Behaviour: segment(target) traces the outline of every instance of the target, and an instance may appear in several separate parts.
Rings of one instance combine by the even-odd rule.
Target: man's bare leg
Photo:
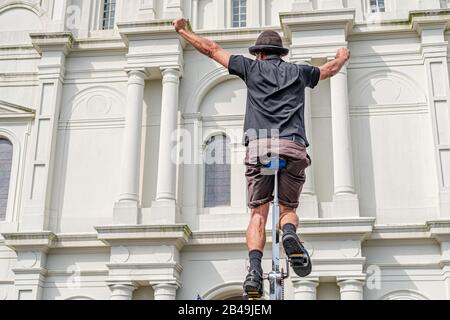
[[[246,236],[247,240],[247,244],[249,252],[255,250],[259,250],[263,253],[266,242],[266,232],[265,232],[267,221],[270,206],[270,202],[252,210],[251,215],[251,219],[248,227]]]
[[[249,252],[249,257],[250,265],[249,272],[244,283],[244,291],[249,295],[263,296],[263,270],[261,264],[264,249],[266,241],[266,233],[265,231],[270,204],[268,203],[252,210],[250,222],[247,231],[247,244]]]
[[[282,228],[284,228],[286,224],[291,224],[295,226],[297,228],[299,224],[299,219],[296,212],[296,209],[291,208],[281,205],[280,206],[280,219],[279,226],[281,230],[285,230]]]
[[[280,228],[283,232],[283,246],[285,250],[286,254],[290,259],[291,265],[297,275],[301,277],[305,277],[311,273],[311,265],[308,253],[301,242],[297,234],[297,230],[299,223],[299,219],[296,213],[296,209],[291,208],[280,205]],[[305,254],[308,257],[306,265],[304,258]]]

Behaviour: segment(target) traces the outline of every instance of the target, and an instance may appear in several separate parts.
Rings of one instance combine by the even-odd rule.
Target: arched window
[[[229,206],[231,202],[231,162],[229,140],[225,135],[217,135],[210,138],[206,145],[205,164],[205,181],[204,204],[204,208],[209,208],[225,206]]]
[[[10,141],[4,138],[0,138],[0,221],[4,221],[6,219],[6,215],[8,200],[11,172],[12,163],[13,147]]]

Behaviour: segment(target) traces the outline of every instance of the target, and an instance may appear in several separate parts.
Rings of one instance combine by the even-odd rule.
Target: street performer
[[[264,174],[262,158],[275,155],[287,161],[287,167],[279,173],[279,190],[280,216],[279,227],[283,233],[282,241],[284,249],[294,271],[299,277],[305,277],[311,273],[312,266],[307,252],[297,234],[299,222],[297,211],[301,192],[306,179],[305,171],[312,163],[306,149],[309,145],[306,135],[304,114],[305,102],[305,87],[314,88],[320,80],[325,80],[337,74],[350,58],[350,51],[344,47],[338,50],[335,58],[320,67],[285,62],[282,58],[289,53],[289,49],[284,48],[280,35],[274,31],[263,31],[254,45],[249,50],[250,54],[256,57],[256,61],[241,55],[232,55],[214,42],[199,36],[192,32],[186,19],[182,18],[172,21],[176,32],[200,52],[227,68],[230,74],[235,75],[242,79],[247,87],[247,102],[244,129],[244,143],[247,148],[245,163],[251,217],[246,236],[250,262],[249,271],[244,283],[244,292],[257,292],[263,296],[263,273],[261,262],[266,241],[265,231],[270,204],[273,200],[274,176]],[[300,259],[306,255],[307,259]]]

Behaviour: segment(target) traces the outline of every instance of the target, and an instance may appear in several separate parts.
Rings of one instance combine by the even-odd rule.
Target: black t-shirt
[[[247,145],[249,141],[264,138],[270,138],[276,135],[280,138],[290,139],[294,137],[301,137],[309,147],[306,137],[304,119],[305,87],[315,88],[320,78],[320,69],[309,65],[299,65],[285,62],[279,56],[271,55],[265,60],[253,60],[240,55],[232,55],[229,64],[229,73],[240,77],[246,84],[248,89],[246,114],[244,128],[244,144]]]

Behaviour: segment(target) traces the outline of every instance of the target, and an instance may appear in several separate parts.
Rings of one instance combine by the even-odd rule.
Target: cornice
[[[162,242],[166,244],[170,243],[174,245],[180,250],[185,244],[187,244],[192,233],[189,227],[184,224],[177,224],[175,225],[148,225],[126,226],[104,226],[96,227],[98,239],[109,245],[116,245],[118,244],[123,245],[129,243],[140,242],[153,243],[157,244]]]
[[[69,53],[73,46],[74,42],[74,38],[71,32],[66,31],[62,32],[54,32],[34,33],[30,33],[30,38],[32,39],[32,43],[37,52],[41,54],[42,52],[47,51],[62,51],[66,55]]]
[[[38,251],[47,252],[51,247],[53,242],[56,238],[56,236],[53,232],[47,231],[42,231],[42,232],[4,233],[2,235],[4,239],[4,244],[8,247],[16,251]]]
[[[125,44],[128,46],[131,39],[146,37],[145,39],[175,38],[179,38],[181,42],[181,37],[177,34],[172,25],[172,20],[163,19],[165,20],[138,21],[126,22],[118,22],[117,25],[120,34]]]
[[[11,103],[1,100],[0,101],[0,118],[11,118],[15,119],[20,118],[33,119],[35,116],[35,110],[34,110],[30,108]]]
[[[350,9],[346,8],[344,9],[322,10],[317,10],[297,12],[280,12],[280,19],[282,28],[286,37],[292,39],[292,31],[322,30],[337,28],[343,28],[346,32],[346,34],[350,33],[353,29],[356,13],[355,9]]]

